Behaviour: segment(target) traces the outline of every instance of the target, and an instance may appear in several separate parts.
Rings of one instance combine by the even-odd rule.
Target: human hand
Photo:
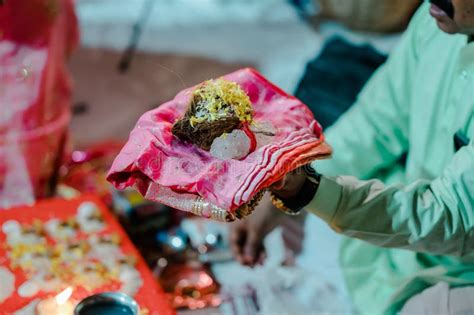
[[[296,196],[299,192],[303,186],[306,180],[307,176],[305,172],[301,166],[300,168],[288,173],[280,180],[271,186],[270,190],[276,195],[283,198],[290,198]]]
[[[235,257],[241,264],[251,266],[258,264],[263,264],[266,257],[265,249],[263,242],[265,238],[280,222],[281,212],[272,204],[271,199],[268,193],[266,193],[256,208],[249,217],[234,223],[230,224],[230,247]]]

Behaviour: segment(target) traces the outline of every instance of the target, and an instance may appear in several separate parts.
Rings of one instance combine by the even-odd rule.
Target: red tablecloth
[[[52,219],[58,219],[63,220],[76,217],[79,206],[87,202],[92,202],[100,212],[105,221],[106,227],[97,234],[100,235],[107,235],[118,234],[120,238],[120,247],[124,254],[134,256],[137,260],[135,267],[140,273],[143,283],[134,297],[140,306],[149,310],[150,314],[163,315],[170,315],[175,313],[168,303],[167,298],[141,256],[126,235],[122,228],[107,208],[103,205],[99,199],[93,196],[87,196],[72,200],[51,200],[40,202],[34,206],[28,207],[15,208],[7,210],[0,210],[0,246],[0,266],[8,269],[12,271],[15,277],[15,289],[17,290],[21,284],[28,280],[24,272],[19,268],[12,268],[11,261],[8,257],[9,246],[6,241],[6,234],[2,230],[4,222],[13,220],[23,224],[30,224],[37,220],[44,223]],[[2,302],[0,300],[0,313],[11,313],[25,306],[33,300],[47,296],[53,296],[60,292],[45,292],[41,291],[37,294],[31,297],[21,297],[15,290],[15,293]],[[73,293],[72,298],[77,301],[93,293],[118,290],[120,284],[115,282],[91,292],[80,286],[73,287]],[[79,233],[77,239],[86,239],[92,235],[92,233]],[[48,244],[52,245],[55,241],[48,237]],[[7,285],[5,282],[1,285]]]

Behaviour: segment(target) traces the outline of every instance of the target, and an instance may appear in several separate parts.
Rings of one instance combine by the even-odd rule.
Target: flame
[[[71,287],[68,287],[57,295],[56,294],[55,299],[58,305],[61,305],[67,302],[67,300],[71,297],[73,290]]]

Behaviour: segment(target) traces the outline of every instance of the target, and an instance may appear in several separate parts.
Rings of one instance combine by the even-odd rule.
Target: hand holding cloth
[[[193,93],[200,85],[182,91],[172,100],[144,114],[140,119],[131,133],[128,141],[115,160],[108,175],[108,180],[118,188],[123,189],[132,186],[147,198],[187,212],[222,221],[231,221],[249,215],[267,188],[279,180],[287,173],[314,160],[327,157],[332,153],[330,147],[325,143],[321,127],[305,104],[274,85],[254,69],[243,69],[221,77],[227,81],[235,82],[247,95],[253,108],[253,119],[247,131],[256,143],[244,157],[223,159],[200,147],[189,141],[180,140],[172,133],[173,125],[184,116],[192,101]],[[225,134],[218,138],[224,141],[229,135]]]

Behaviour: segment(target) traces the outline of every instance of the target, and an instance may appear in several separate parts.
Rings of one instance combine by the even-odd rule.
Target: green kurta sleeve
[[[326,131],[327,141],[334,149],[334,159],[315,162],[313,167],[324,175],[316,196],[307,208],[325,220],[338,232],[364,241],[343,239],[340,260],[347,286],[356,310],[362,314],[396,314],[409,298],[441,280],[453,286],[474,284],[473,262],[474,256],[473,227],[474,188],[473,143],[454,154],[453,135],[459,132],[474,141],[474,43],[467,44],[466,36],[446,34],[440,31],[429,13],[429,3],[425,2],[418,11],[398,48],[383,67],[373,77],[352,109],[337,123]],[[387,167],[380,177],[387,183],[401,182],[410,185],[388,186],[376,181],[360,181],[350,177],[329,177],[337,175],[351,175],[360,178],[372,178],[380,175],[376,170]],[[402,151],[409,151],[406,168],[393,169]],[[464,255],[462,258],[428,254]],[[397,249],[398,247],[425,252],[425,253]]]
[[[461,255],[474,249],[472,234],[474,211],[474,146],[471,142],[467,147],[459,151],[441,176],[432,181],[418,181],[406,186],[385,186],[379,181],[361,181],[351,177],[323,177],[317,194],[307,209],[321,217],[331,225],[335,230],[348,236],[364,240],[379,246],[403,248],[438,254]],[[432,21],[427,13],[428,7],[424,6],[416,15],[397,49],[391,55],[387,63],[378,70],[361,94],[356,104],[327,132],[327,140],[334,148],[334,158],[327,161],[317,162],[313,165],[320,173],[332,176],[342,174],[368,178],[379,169],[393,165],[408,148],[408,129],[412,119],[424,119],[420,117],[409,117],[411,96],[418,91],[412,91],[418,67],[430,37],[422,32],[433,29]]]
[[[407,186],[385,186],[379,181],[361,181],[351,177],[323,177],[319,191],[307,209],[328,222],[333,229],[346,235],[372,243],[379,246],[403,248],[423,252],[452,255],[463,255],[474,251],[474,141],[459,151],[441,176],[432,181],[419,181]]]

